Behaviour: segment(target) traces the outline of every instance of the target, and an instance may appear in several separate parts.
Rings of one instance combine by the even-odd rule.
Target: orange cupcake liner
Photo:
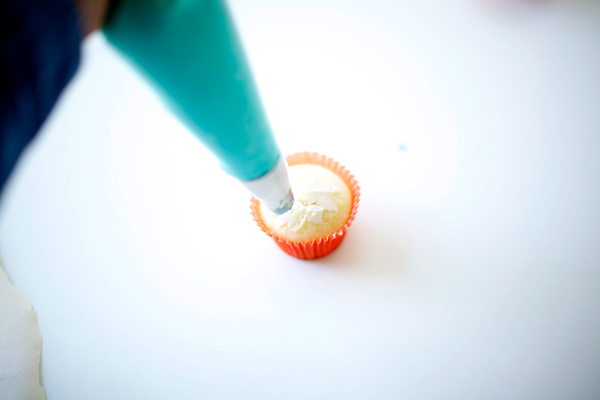
[[[250,208],[253,218],[260,229],[275,241],[275,242],[283,251],[292,256],[301,259],[314,259],[326,256],[335,250],[341,244],[354,220],[356,215],[360,199],[360,188],[356,179],[347,169],[338,162],[328,157],[316,153],[304,152],[287,155],[286,160],[289,166],[304,164],[312,164],[327,168],[339,176],[347,184],[352,196],[352,206],[350,214],[344,226],[338,231],[325,237],[316,238],[310,241],[301,242],[291,241],[280,237],[268,229],[264,224],[260,215],[260,201],[252,196]]]

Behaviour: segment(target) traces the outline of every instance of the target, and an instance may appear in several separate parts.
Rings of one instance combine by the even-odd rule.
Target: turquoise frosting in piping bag
[[[267,173],[276,163],[280,154],[265,114],[240,41],[224,1],[216,0],[122,0],[113,2],[103,30],[108,40],[137,65],[164,96],[175,113],[210,150],[219,160],[224,170],[239,180],[246,181],[257,179]]]

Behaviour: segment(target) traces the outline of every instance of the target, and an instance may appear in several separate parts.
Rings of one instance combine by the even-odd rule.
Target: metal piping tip
[[[249,181],[242,181],[242,183],[251,193],[268,207],[272,211],[277,215],[281,215],[292,209],[294,202],[294,197],[288,179],[285,162],[281,155],[275,165],[264,175],[257,179]]]
[[[290,190],[284,199],[282,199],[278,207],[274,209],[270,207],[269,207],[275,214],[280,215],[281,215],[291,210],[293,206],[294,202],[294,198],[291,189]]]

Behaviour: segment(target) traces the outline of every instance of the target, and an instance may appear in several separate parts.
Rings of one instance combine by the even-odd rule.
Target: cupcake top
[[[288,167],[288,174],[295,200],[292,209],[286,213],[278,216],[269,210],[262,202],[260,208],[261,219],[266,227],[279,237],[290,241],[303,242],[327,236],[336,232],[342,228],[348,219],[352,205],[352,196],[349,189],[341,178],[329,169],[320,166],[308,164],[301,164]]]

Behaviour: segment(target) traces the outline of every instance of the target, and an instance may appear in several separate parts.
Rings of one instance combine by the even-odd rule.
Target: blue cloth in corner
[[[0,193],[24,149],[33,138],[45,120],[62,91],[77,70],[80,58],[80,46],[82,35],[77,13],[72,0],[9,0],[0,2]]]

